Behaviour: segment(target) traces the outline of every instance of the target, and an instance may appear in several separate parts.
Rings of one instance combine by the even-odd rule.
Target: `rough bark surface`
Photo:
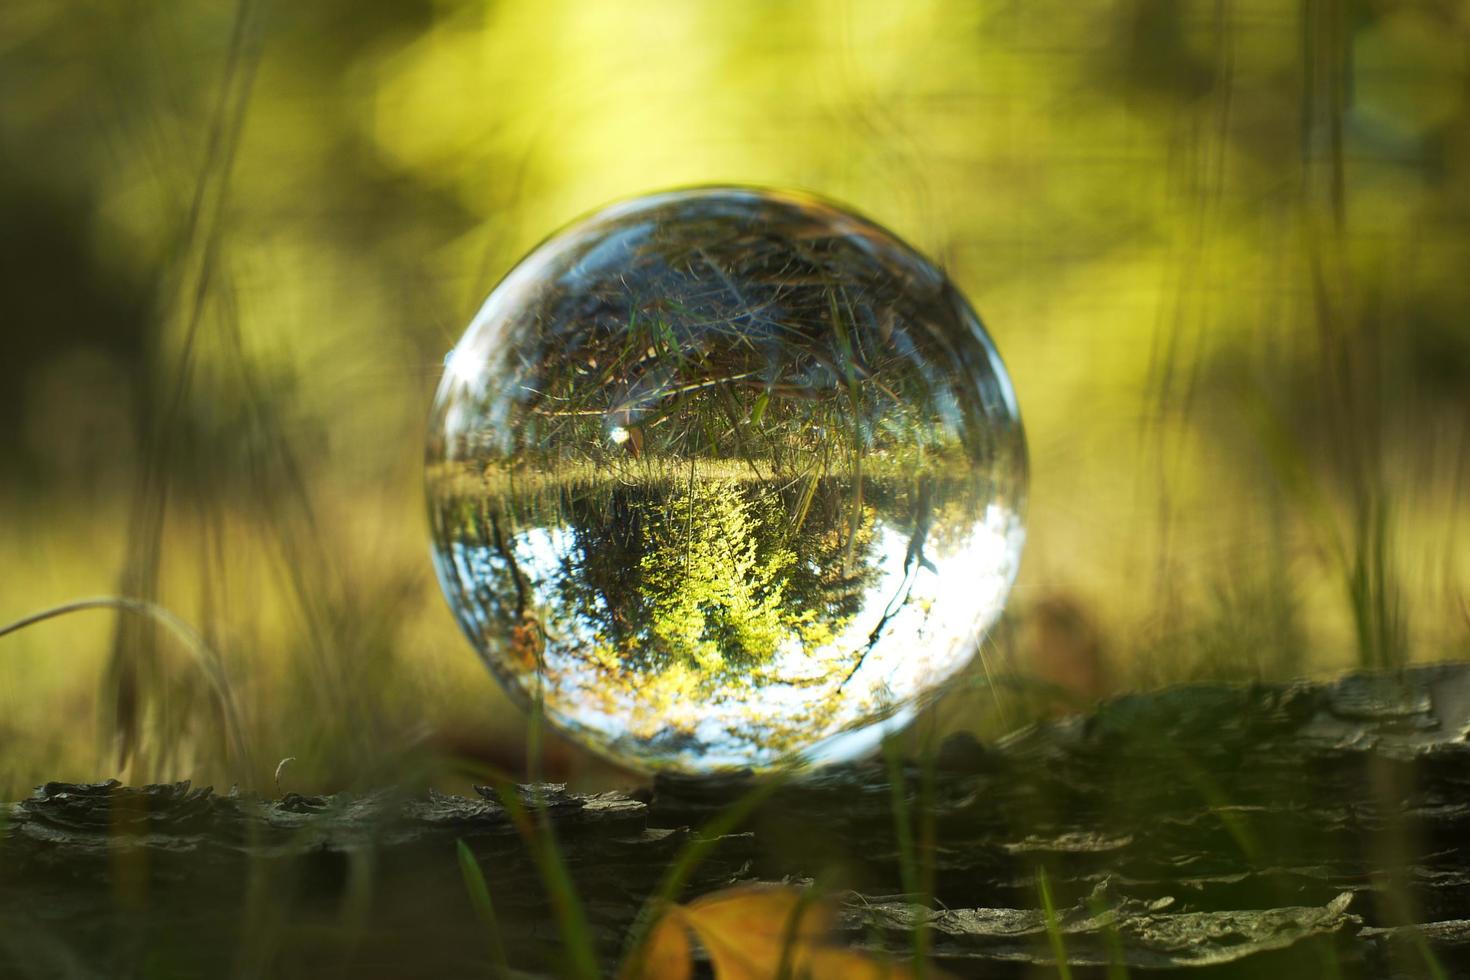
[[[1037,725],[988,748],[963,737],[946,742],[930,774],[910,764],[902,794],[910,814],[928,814],[937,846],[930,900],[905,893],[888,771],[878,763],[830,770],[775,790],[697,866],[684,897],[747,881],[819,881],[844,895],[844,928],[853,944],[902,955],[912,950],[915,925],[928,925],[931,957],[953,975],[1024,978],[1051,963],[1057,934],[1075,976],[1436,976],[1470,976],[1470,666],[1444,665],[1315,686],[1185,687],[1109,701],[1088,717]],[[177,785],[130,788],[111,783],[48,784],[7,809],[0,845],[0,976],[486,976],[491,961],[460,876],[455,842],[465,840],[483,867],[512,964],[531,973],[556,972],[560,939],[544,879],[505,805],[488,789],[477,798],[394,793],[263,799]],[[556,786],[519,789],[518,806],[549,821],[586,907],[594,938],[610,970],[642,904],[700,828],[752,789],[748,781],[661,781],[651,793],[577,795]],[[1050,924],[1038,901],[1041,868],[1057,903]]]

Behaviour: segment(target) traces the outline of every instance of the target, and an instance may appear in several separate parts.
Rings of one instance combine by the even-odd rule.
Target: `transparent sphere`
[[[437,572],[459,623],[503,685],[522,701],[541,696],[545,717],[570,737],[627,767],[700,773],[831,762],[856,756],[910,716],[966,664],[1003,607],[1024,542],[1025,441],[1012,388],[996,350],[963,297],[940,271],[881,227],[818,199],[778,192],[710,187],[621,202],[574,225],[539,246],[496,288],[450,355],[434,404],[428,448],[428,486]]]

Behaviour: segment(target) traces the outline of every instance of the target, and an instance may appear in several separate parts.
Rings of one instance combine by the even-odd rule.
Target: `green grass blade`
[[[600,976],[597,953],[582,903],[556,841],[554,832],[543,807],[533,818],[520,798],[514,786],[496,781],[494,790],[531,853],[552,901],[567,958],[568,975],[589,980]],[[539,796],[539,789],[532,792]]]
[[[918,833],[917,850],[921,902],[928,905],[933,903],[937,872],[938,832],[935,802],[937,789],[936,782],[937,747],[935,742],[937,729],[933,724],[926,726],[920,756],[920,783],[916,824]],[[916,953],[915,966],[919,980],[923,980],[927,975],[927,963],[932,935],[929,921],[925,919],[918,926],[915,937]]]
[[[177,637],[209,684],[218,704],[227,741],[244,776],[246,785],[251,785],[255,774],[248,744],[245,738],[231,684],[222,659],[198,631],[181,617],[159,604],[146,599],[123,596],[100,596],[79,599],[33,613],[0,627],[0,638],[48,620],[87,610],[104,609],[132,613],[163,625]]]
[[[1038,890],[1043,908],[1046,930],[1060,980],[1071,980],[1071,974],[1065,948],[1065,944],[1045,868],[1038,868],[1037,873]]]
[[[498,780],[493,787],[531,853],[550,895],[567,957],[568,975],[587,980],[593,980],[600,976],[596,946],[586,918],[585,910],[560,849],[544,803],[544,793],[541,781],[543,713],[540,692],[541,677],[538,670],[536,696],[532,698],[528,727],[527,758],[531,797],[537,809],[533,819],[514,786]]]
[[[490,954],[492,968],[496,977],[509,977],[509,966],[499,926],[487,884],[480,867],[465,842],[461,839],[457,843],[458,864],[472,905],[485,930],[486,939]]]
[[[638,976],[638,959],[642,954],[647,933],[664,909],[677,896],[699,864],[724,836],[738,826],[764,801],[783,785],[791,777],[791,770],[772,773],[709,821],[681,851],[666,873],[658,889],[645,901],[626,942],[623,966],[619,976]]]
[[[909,811],[906,782],[897,737],[891,736],[883,741],[883,752],[887,766],[891,792],[891,806],[897,842],[901,881],[905,892],[915,903],[923,903],[920,868]],[[915,969],[923,970],[925,928],[916,926],[913,935]]]
[[[1107,980],[1129,980],[1126,957],[1122,944],[1115,917],[1099,897],[1095,896],[1089,902],[1090,910],[1101,922],[1101,933],[1107,956]]]

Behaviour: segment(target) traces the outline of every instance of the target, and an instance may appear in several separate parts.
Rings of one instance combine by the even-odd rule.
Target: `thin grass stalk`
[[[910,814],[906,780],[897,736],[890,736],[883,741],[883,749],[890,785],[890,801],[897,843],[901,882],[909,900],[919,906],[925,915],[929,910],[923,893],[922,878]],[[913,954],[917,968],[921,969],[925,949],[924,930],[916,926],[913,936]]]
[[[1037,867],[1037,887],[1043,909],[1046,930],[1052,954],[1056,963],[1058,977],[1062,980],[1071,980],[1070,966],[1067,957],[1064,940],[1045,868]]]
[[[476,914],[484,928],[493,976],[505,978],[511,975],[500,928],[486,880],[478,863],[466,843],[461,838],[456,845],[458,862],[465,885]]]
[[[229,746],[249,785],[254,773],[250,750],[243,733],[231,685],[221,659],[200,633],[184,620],[163,606],[146,599],[117,596],[101,596],[80,599],[42,610],[0,627],[0,638],[45,621],[87,610],[106,609],[137,614],[164,625],[178,637],[210,685],[219,705]]]
[[[1116,921],[1116,913],[1106,907],[1100,897],[1094,895],[1089,901],[1090,912],[1101,922],[1101,931],[1107,958],[1107,980],[1129,980],[1126,956],[1122,944]]]
[[[920,783],[918,803],[918,846],[920,901],[928,908],[934,901],[937,870],[936,768],[937,764],[936,726],[931,722],[925,729],[920,755]],[[915,933],[915,969],[920,980],[927,976],[927,964],[932,933],[930,921],[926,918],[917,925]]]
[[[680,852],[666,872],[658,888],[645,901],[636,918],[625,945],[625,955],[618,976],[640,977],[647,935],[664,910],[671,904],[700,863],[725,835],[741,824],[758,806],[778,790],[791,776],[794,771],[782,769],[770,774],[708,822]]]

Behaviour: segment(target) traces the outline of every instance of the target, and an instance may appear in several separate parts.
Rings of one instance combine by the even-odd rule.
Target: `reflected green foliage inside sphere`
[[[435,401],[428,448],[428,484],[437,573],[458,621],[501,682],[522,701],[541,695],[546,718],[576,740],[632,769],[701,773],[849,759],[906,719],[967,662],[1000,612],[1022,550],[1026,454],[1014,395],[998,355],[969,306],[942,273],[885,230],[827,203],[797,195],[739,189],[702,189],[647,197],[616,205],[560,233],[536,249],[495,290],[451,354]]]

